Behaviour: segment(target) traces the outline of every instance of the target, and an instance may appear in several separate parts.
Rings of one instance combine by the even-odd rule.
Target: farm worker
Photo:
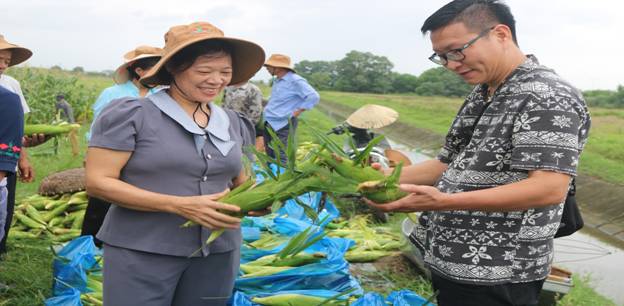
[[[266,128],[269,127],[273,129],[281,142],[286,145],[289,132],[289,119],[292,123],[293,131],[295,134],[299,115],[306,110],[312,109],[319,101],[320,97],[317,91],[308,84],[307,80],[296,73],[290,57],[282,54],[272,54],[264,65],[269,73],[275,77],[271,91],[271,95],[263,113],[265,122],[264,138],[266,153],[275,159],[275,153],[269,146],[272,139]],[[285,164],[287,159],[285,152],[280,152],[281,161]]]
[[[563,205],[572,177],[576,176],[579,157],[587,140],[590,120],[587,107],[579,91],[548,68],[540,64],[535,56],[524,54],[517,45],[515,21],[509,7],[497,0],[456,0],[445,5],[427,19],[421,29],[423,33],[429,33],[434,52],[429,59],[453,72],[475,87],[467,97],[450,127],[445,143],[436,159],[405,168],[400,179],[402,189],[409,193],[406,197],[385,205],[370,204],[385,211],[423,212],[412,235],[432,273],[433,288],[439,290],[438,305],[537,305],[542,286],[550,271],[553,258],[553,237],[559,226]]]
[[[64,94],[58,94],[56,97],[55,109],[57,113],[61,110],[62,116],[66,121],[70,123],[74,123],[75,121],[73,113],[73,109],[71,105],[66,101],[65,96]]]
[[[20,84],[17,80],[5,74],[6,69],[10,67],[21,63],[29,59],[33,55],[30,50],[11,43],[5,40],[4,36],[0,35],[0,87],[4,88],[17,95],[23,111],[22,116],[30,111],[22,92]],[[21,182],[32,182],[35,174],[34,170],[27,157],[25,150],[22,147],[17,167],[17,176],[14,171],[8,172],[6,176],[6,187],[8,194],[6,208],[6,222],[3,226],[4,235],[0,240],[0,254],[6,253],[6,241],[8,237],[15,204],[15,196],[17,179],[18,175]],[[26,146],[34,146],[45,142],[45,135],[41,134],[25,136],[22,143]]]
[[[264,144],[262,138],[262,124],[263,98],[261,90],[255,84],[248,82],[244,82],[244,83],[229,85],[224,90],[223,102],[222,103],[223,108],[234,110],[242,114],[255,125],[256,143],[256,149],[263,151],[264,149]]]
[[[95,122],[104,108],[114,100],[127,97],[144,97],[156,92],[160,89],[144,85],[138,81],[147,71],[157,63],[160,58],[162,53],[162,49],[156,47],[141,45],[123,55],[123,62],[115,71],[113,77],[116,85],[104,89],[92,107],[94,115],[91,128],[92,129]],[[106,201],[90,196],[88,205],[86,211],[81,234],[95,236],[99,230],[111,204]],[[94,239],[96,245],[101,246],[101,240]],[[91,132],[87,133],[87,139],[89,139]]]
[[[206,22],[197,22],[186,25],[173,26],[165,35],[165,50],[161,59],[141,80],[146,85],[170,85],[167,89],[144,98],[128,98],[115,101],[104,109],[94,125],[86,162],[87,190],[89,194],[113,203],[97,236],[104,242],[104,303],[110,305],[225,305],[231,294],[238,271],[241,244],[240,219],[228,216],[223,211],[237,212],[239,207],[217,202],[218,198],[249,178],[242,165],[243,147],[254,143],[254,126],[250,121],[234,111],[221,108],[212,102],[228,84],[247,81],[261,68],[264,60],[264,50],[255,43],[225,36],[221,30]],[[214,229],[225,229],[224,233],[211,244],[205,245],[206,240]],[[187,219],[202,226],[181,228]]]
[[[7,222],[7,204],[8,199],[7,180],[7,176],[12,175],[14,176],[22,146],[24,115],[19,96],[0,85],[0,240],[4,240],[6,232],[5,229],[6,222],[10,225],[10,221]],[[7,285],[0,283],[0,292],[8,288]]]

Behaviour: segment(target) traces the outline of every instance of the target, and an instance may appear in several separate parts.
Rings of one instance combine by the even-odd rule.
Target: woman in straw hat
[[[150,46],[142,45],[126,53],[123,57],[123,62],[115,71],[113,77],[116,85],[104,89],[92,107],[93,111],[93,121],[91,129],[104,108],[110,104],[112,100],[128,97],[138,98],[153,94],[159,90],[159,88],[154,88],[143,85],[139,80],[146,74],[148,70],[156,64],[162,55],[162,49]],[[89,197],[89,202],[86,211],[81,233],[83,235],[96,235],[102,224],[105,216],[110,206],[109,202],[93,197]],[[95,239],[96,245],[101,246],[101,240]],[[91,131],[86,136],[88,140],[90,137]]]
[[[113,78],[116,84],[103,90],[92,107],[93,113],[93,123],[95,121],[103,109],[113,100],[126,97],[144,97],[154,93],[160,89],[146,86],[139,81],[141,77],[145,75],[149,69],[157,63],[162,54],[162,49],[150,46],[141,45],[123,55],[123,63],[114,71]],[[87,135],[87,139],[89,139],[90,131]]]
[[[242,166],[243,147],[254,143],[254,125],[233,111],[222,109],[212,102],[227,84],[249,80],[260,68],[264,60],[264,52],[260,46],[247,41],[225,37],[221,30],[206,22],[171,27],[165,36],[165,45],[162,59],[140,80],[146,85],[169,85],[168,89],[141,99],[127,99],[115,101],[104,110],[94,126],[87,156],[87,187],[89,194],[113,202],[97,237],[104,242],[104,302],[108,305],[225,305],[233,289],[234,280],[238,272],[241,240],[240,219],[229,216],[219,211],[237,212],[238,207],[221,203],[216,200],[248,178]],[[225,229],[225,233],[209,245],[203,244],[214,229]],[[181,228],[187,219],[202,226]]]

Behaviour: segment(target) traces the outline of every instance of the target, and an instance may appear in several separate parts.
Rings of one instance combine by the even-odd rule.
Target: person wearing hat
[[[127,97],[143,97],[153,94],[160,89],[143,85],[139,80],[152,67],[157,63],[160,58],[162,53],[162,49],[156,47],[141,45],[123,55],[123,63],[115,71],[113,77],[116,85],[104,89],[92,107],[93,113],[93,119],[90,131],[86,135],[87,140],[89,140],[95,123],[103,109],[114,100]],[[90,235],[95,236],[99,230],[103,222],[105,216],[111,204],[95,197],[89,197],[88,203],[81,231],[81,235]],[[101,246],[101,242],[96,238],[94,239],[96,246]]]
[[[317,91],[312,88],[304,78],[296,74],[295,70],[290,58],[286,55],[280,54],[272,54],[264,65],[269,73],[276,78],[273,83],[271,95],[263,113],[265,122],[264,140],[265,144],[265,149],[268,155],[275,158],[275,153],[269,145],[272,139],[271,135],[266,128],[269,127],[274,130],[279,139],[282,143],[286,144],[289,132],[295,133],[298,121],[298,116],[304,111],[312,108],[319,102],[320,97]],[[282,164],[285,164],[287,159],[285,152],[281,152],[280,156]],[[289,128],[289,119],[292,124],[292,131]]]
[[[103,241],[104,271],[104,304],[112,305],[225,305],[231,295],[238,271],[241,245],[240,219],[224,213],[240,211],[239,207],[218,202],[219,198],[249,178],[242,164],[244,146],[254,145],[254,125],[240,114],[220,107],[212,102],[228,84],[247,81],[261,68],[265,57],[263,49],[255,43],[225,36],[221,30],[206,22],[197,22],[186,25],[173,26],[166,34],[164,51],[161,59],[140,81],[145,84],[170,86],[145,98],[128,98],[115,101],[105,108],[95,123],[87,155],[86,170],[87,191],[91,195],[113,203],[97,236]],[[205,244],[212,230],[225,229],[221,236],[209,244]],[[199,226],[181,227],[187,220],[193,221]]]
[[[152,67],[159,61],[163,49],[156,47],[141,45],[123,55],[123,63],[117,68],[113,74],[113,79],[116,84],[103,90],[92,107],[93,113],[93,123],[95,121],[103,109],[113,100],[126,97],[143,97],[154,93],[160,89],[144,85],[138,80]],[[90,131],[87,135],[87,140],[90,140]]]
[[[30,110],[23,95],[20,84],[17,80],[5,74],[6,69],[26,61],[33,55],[30,50],[8,42],[3,35],[0,35],[0,86],[17,95],[21,103],[21,108],[23,112],[21,116],[27,114]],[[26,152],[22,147],[19,157],[17,168],[17,177],[14,171],[9,173],[6,178],[6,187],[8,192],[6,210],[7,214],[4,226],[5,235],[0,240],[0,254],[6,252],[6,241],[9,234],[10,224],[12,219],[15,202],[15,196],[17,180],[18,175],[21,182],[33,182],[35,174],[34,170],[27,157]],[[29,135],[24,137],[23,142],[23,146],[36,146],[46,141],[45,135],[41,134]]]

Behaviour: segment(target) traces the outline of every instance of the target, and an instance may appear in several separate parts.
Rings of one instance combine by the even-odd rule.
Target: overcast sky
[[[396,72],[418,75],[435,65],[426,59],[432,53],[429,38],[421,34],[419,29],[426,18],[448,1],[387,0],[383,1],[353,0],[278,1],[244,0],[103,0],[4,0],[0,18],[0,31],[9,41],[30,48],[34,53],[27,65],[48,67],[56,65],[69,69],[79,66],[95,71],[114,69],[121,63],[123,54],[139,44],[164,45],[163,35],[171,26],[200,20],[210,22],[223,30],[226,35],[251,40],[261,45],[267,53],[286,53],[296,62],[303,60],[339,60],[351,49],[386,56],[394,63]],[[516,18],[519,43],[524,52],[537,55],[541,62],[550,67],[581,89],[616,89],[618,84],[623,84],[624,61],[618,57],[624,54],[624,17],[624,2],[615,0],[507,0]],[[269,74],[262,70],[255,78],[266,79]]]

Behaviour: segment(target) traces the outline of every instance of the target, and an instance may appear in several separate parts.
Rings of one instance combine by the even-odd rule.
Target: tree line
[[[405,73],[399,73],[392,71],[394,65],[387,57],[353,50],[346,54],[342,59],[334,61],[314,61],[304,60],[298,63],[294,67],[298,74],[306,78],[311,85],[320,90],[328,90],[367,93],[411,93],[424,96],[464,97],[474,88],[467,84],[457,75],[443,67],[432,68],[417,76]],[[624,107],[624,86],[618,86],[617,91],[603,90],[591,90],[583,92],[587,102],[590,106],[605,107]]]

